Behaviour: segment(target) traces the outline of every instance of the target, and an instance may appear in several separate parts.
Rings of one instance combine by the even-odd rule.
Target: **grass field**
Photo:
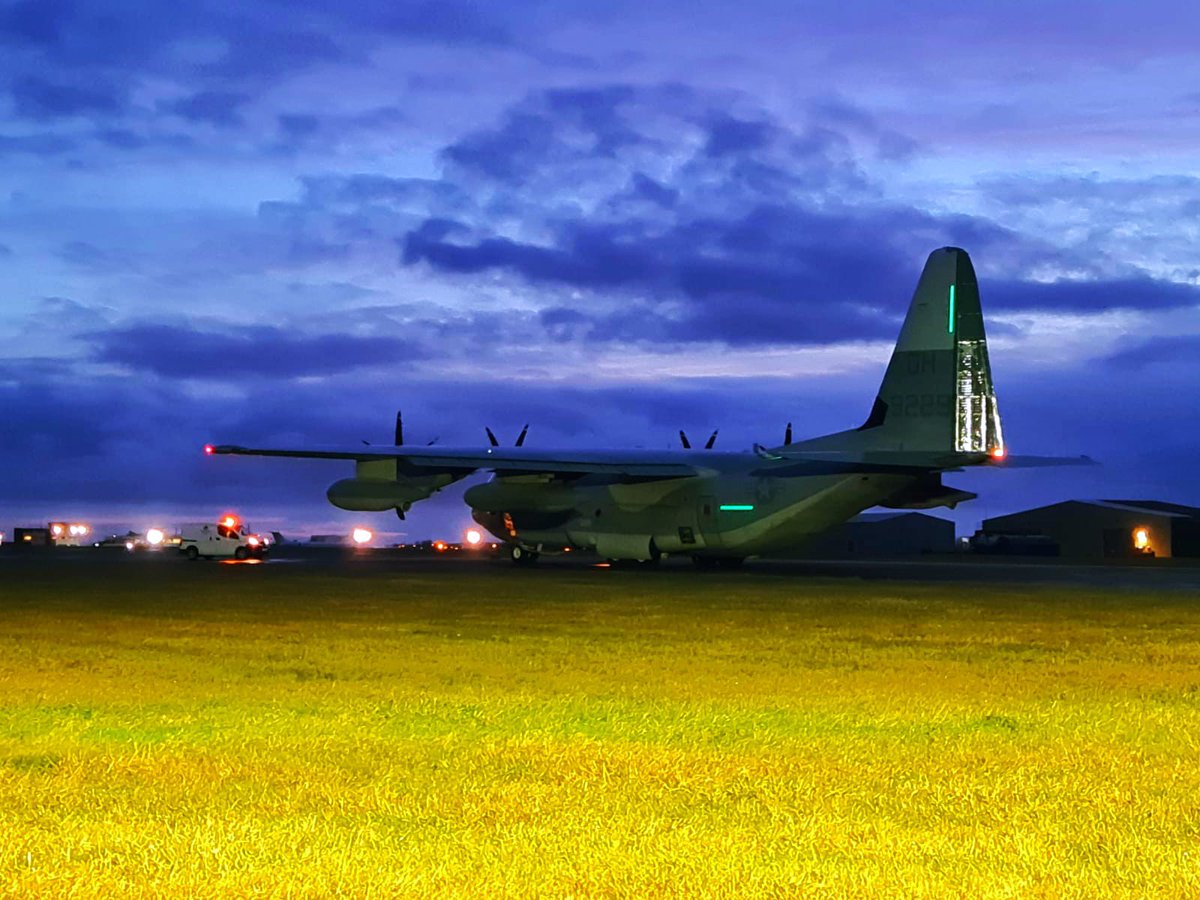
[[[819,581],[758,576],[480,567],[437,577],[434,569],[353,576],[277,566],[147,564],[97,585],[70,571],[2,583],[0,604],[0,896],[287,896],[1200,897],[1200,603],[1188,595],[1142,596],[1091,591]]]

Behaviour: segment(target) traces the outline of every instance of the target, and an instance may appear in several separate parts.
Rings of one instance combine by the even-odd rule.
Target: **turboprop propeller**
[[[517,438],[514,444],[515,447],[522,447],[528,431],[529,425],[530,424],[526,423]],[[490,428],[485,426],[485,431],[492,447],[496,447],[500,446],[498,439]]]
[[[684,430],[680,429],[679,435],[682,446],[686,451],[692,449],[691,444]],[[719,429],[715,429],[706,442],[703,449],[707,450],[711,450],[715,444]]]

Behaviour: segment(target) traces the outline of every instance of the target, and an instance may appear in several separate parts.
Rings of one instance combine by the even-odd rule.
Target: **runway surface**
[[[310,571],[350,577],[367,577],[380,574],[441,572],[449,579],[464,573],[494,572],[497,578],[536,577],[539,571],[594,571],[598,579],[633,572],[640,577],[780,579],[851,579],[876,581],[1074,586],[1129,591],[1193,591],[1200,599],[1200,560],[1146,560],[1085,563],[1052,559],[954,556],[882,560],[752,560],[735,572],[696,571],[687,558],[667,559],[658,567],[612,568],[588,555],[543,556],[534,567],[516,567],[505,557],[491,557],[470,552],[421,554],[390,549],[350,549],[282,544],[266,561],[188,561],[173,551],[136,553],[88,548],[27,548],[10,545],[0,548],[0,578],[29,577],[64,569],[87,571],[100,579],[153,570],[157,575],[200,576],[209,571]]]

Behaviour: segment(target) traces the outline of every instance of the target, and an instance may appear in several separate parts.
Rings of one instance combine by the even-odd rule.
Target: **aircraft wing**
[[[548,451],[525,448],[471,448],[387,446],[284,448],[262,448],[223,444],[205,446],[205,452],[214,455],[242,455],[321,459],[342,459],[358,461],[395,459],[400,466],[432,471],[461,473],[481,469],[490,469],[509,474],[560,474],[577,475],[600,474],[645,479],[693,477],[702,473],[702,468],[672,452],[636,451]]]
[[[793,450],[785,448],[771,451],[757,444],[754,450],[760,458],[812,465],[819,463],[848,466],[850,471],[921,470],[949,470],[978,465],[1003,468],[1022,468],[1056,466],[1089,466],[1098,465],[1097,461],[1085,455],[1070,457],[1024,455],[1007,455],[996,457],[983,453],[881,450],[861,450],[841,451],[825,449],[811,450]]]

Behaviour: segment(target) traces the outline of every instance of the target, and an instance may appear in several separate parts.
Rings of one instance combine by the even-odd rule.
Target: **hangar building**
[[[1039,540],[1053,542],[1062,557],[1129,558],[1140,556],[1171,557],[1200,557],[1200,508],[1149,500],[1071,500],[1008,515],[983,520],[981,532],[972,541],[978,550],[1010,542],[1014,548]]]
[[[818,559],[859,557],[876,558],[910,556],[931,553],[951,553],[955,551],[955,526],[953,522],[923,513],[908,511],[865,513],[827,531],[802,548],[801,555],[806,558]]]

